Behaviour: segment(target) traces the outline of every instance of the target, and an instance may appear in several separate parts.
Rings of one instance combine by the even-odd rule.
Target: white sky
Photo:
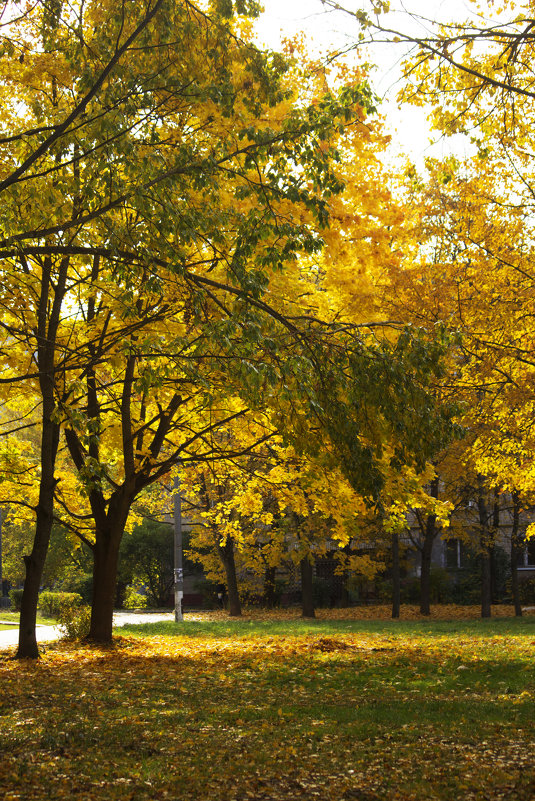
[[[426,110],[405,105],[400,111],[395,98],[399,87],[399,61],[405,51],[402,45],[375,45],[366,52],[364,60],[377,66],[371,77],[374,90],[383,99],[379,112],[387,117],[389,130],[392,135],[394,152],[404,154],[419,164],[425,155],[443,156],[453,151],[461,155],[470,148],[460,136],[448,140],[441,139],[437,142],[437,134],[430,131],[426,118]],[[304,30],[311,49],[323,53],[336,48],[342,48],[357,40],[358,30],[356,20],[346,14],[333,12],[325,7],[320,0],[263,0],[265,11],[257,25],[259,43],[277,50],[282,38]],[[415,33],[422,31],[422,22],[417,22],[410,16],[410,12],[430,18],[446,21],[468,19],[473,13],[473,7],[468,0],[392,0],[391,7],[397,9],[388,15],[390,26]],[[367,8],[367,0],[346,0],[345,5],[354,8]]]

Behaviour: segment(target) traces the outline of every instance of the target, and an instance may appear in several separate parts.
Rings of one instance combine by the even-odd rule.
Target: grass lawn
[[[0,609],[0,620],[3,623],[11,623],[14,625],[18,625],[20,616],[19,612],[2,609]],[[39,610],[37,613],[37,625],[55,625],[58,621],[45,617]]]
[[[114,648],[106,650],[64,643],[48,646],[38,664],[0,658],[0,734],[3,753],[0,762],[0,782],[6,801],[71,798],[95,801],[115,800],[224,801],[319,799],[346,801],[445,799],[528,800],[535,798],[535,667],[535,616],[478,620],[375,620],[327,619],[308,621],[268,615],[235,621],[220,619],[123,627]]]

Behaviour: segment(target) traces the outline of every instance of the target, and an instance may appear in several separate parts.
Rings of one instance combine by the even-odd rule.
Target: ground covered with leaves
[[[479,620],[354,620],[348,615],[308,622],[277,616],[271,619],[256,615],[233,623],[217,615],[210,620],[193,619],[183,624],[163,623],[124,629],[111,650],[66,643],[47,646],[39,662],[17,661],[4,653],[0,661],[0,783],[6,799],[152,799],[187,800],[316,799],[367,801],[378,799],[528,799],[535,797],[534,752],[535,618]]]

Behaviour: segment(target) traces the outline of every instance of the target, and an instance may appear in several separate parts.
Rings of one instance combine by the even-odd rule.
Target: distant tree
[[[147,593],[148,605],[152,607],[163,607],[167,605],[174,585],[173,560],[173,531],[172,526],[166,523],[145,519],[140,525],[136,526],[131,534],[126,534],[121,542],[119,575],[122,580],[143,586]]]

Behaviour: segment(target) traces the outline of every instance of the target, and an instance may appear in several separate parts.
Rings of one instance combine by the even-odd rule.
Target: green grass
[[[122,628],[116,647],[108,651],[63,644],[48,646],[39,664],[0,661],[2,733],[6,758],[0,762],[0,785],[15,799],[38,801],[68,797],[90,801],[219,800],[415,801],[419,799],[531,801],[535,795],[534,768],[535,620],[527,618],[483,621],[350,621],[254,620],[146,624]]]
[[[4,623],[11,623],[14,625],[18,625],[20,617],[20,612],[2,609],[0,612],[0,620]],[[54,619],[46,617],[39,611],[37,613],[37,625],[54,625],[58,622]]]
[[[128,624],[121,627],[121,632],[139,636],[182,636],[206,638],[274,636],[278,635],[301,636],[309,634],[336,634],[369,633],[400,639],[407,637],[437,637],[462,635],[482,637],[519,633],[532,634],[535,638],[535,616],[526,616],[522,618],[499,618],[444,621],[428,620],[309,620],[300,618],[279,620],[267,619],[228,619],[205,622],[185,622],[177,623],[171,621],[137,624]]]

